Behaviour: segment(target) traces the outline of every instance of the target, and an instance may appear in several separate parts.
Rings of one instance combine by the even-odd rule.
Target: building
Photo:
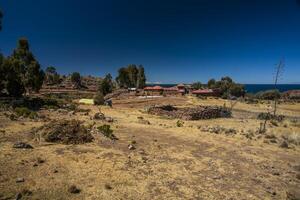
[[[198,96],[219,96],[220,94],[218,90],[212,89],[198,89],[200,90],[196,90],[192,91],[192,94]]]
[[[162,95],[164,90],[165,89],[160,86],[156,86],[152,87],[147,86],[149,87],[145,87],[144,89],[144,93],[147,95]]]
[[[166,95],[177,95],[181,93],[178,92],[178,88],[175,86],[173,87],[164,88],[164,90],[163,94]]]

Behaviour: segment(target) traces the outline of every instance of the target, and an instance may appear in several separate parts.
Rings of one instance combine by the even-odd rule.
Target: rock
[[[81,190],[74,185],[70,186],[68,190],[70,193],[77,194],[81,192]]]
[[[270,142],[273,143],[277,143],[277,140],[275,139],[270,139]]]
[[[139,119],[138,122],[142,124],[149,125],[151,124],[150,121],[143,119]]]
[[[20,200],[22,198],[22,194],[21,193],[17,193],[16,198],[15,196],[15,200]]]
[[[39,157],[38,156],[37,161],[40,165],[41,164],[45,162],[45,160]]]
[[[288,148],[289,146],[288,147],[288,142],[284,140],[280,145],[281,148]]]
[[[300,200],[300,191],[295,188],[289,188],[289,190],[287,192],[287,200]]]
[[[93,119],[100,120],[105,120],[105,115],[102,113],[98,112],[97,114],[96,112],[93,118]]]
[[[106,184],[104,185],[105,189],[110,190],[113,188],[108,184]]]
[[[25,179],[23,178],[17,178],[16,181],[16,183],[20,183],[25,181]]]
[[[24,142],[18,142],[14,144],[13,147],[14,148],[29,149],[33,149],[33,147],[31,145]]]
[[[105,121],[111,123],[114,121],[112,117],[105,117]]]
[[[128,147],[129,150],[135,150],[136,148],[131,144],[129,144]]]

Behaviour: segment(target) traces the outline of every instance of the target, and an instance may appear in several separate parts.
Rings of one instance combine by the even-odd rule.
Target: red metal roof
[[[175,86],[173,87],[164,88],[165,91],[178,91],[178,88]]]
[[[192,94],[211,94],[216,93],[211,89],[198,89],[200,90],[196,90],[192,91]]]
[[[162,90],[164,89],[160,86],[156,86],[152,87],[145,87],[144,90]]]

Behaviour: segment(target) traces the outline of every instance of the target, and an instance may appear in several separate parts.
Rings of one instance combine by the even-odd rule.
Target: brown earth
[[[176,127],[177,119],[168,119],[164,117],[147,114],[144,108],[153,105],[165,105],[170,104],[182,107],[201,105],[205,106],[212,105],[216,106],[231,105],[227,100],[214,99],[200,100],[193,97],[163,97],[165,98],[141,99],[136,98],[117,100],[113,100],[113,108],[105,107],[100,107],[101,112],[113,118],[114,122],[110,123],[99,120],[93,120],[93,115],[99,111],[99,107],[89,105],[81,105],[81,109],[92,109],[89,113],[63,113],[55,111],[42,110],[38,113],[48,116],[49,120],[39,121],[24,119],[17,121],[11,121],[0,112],[0,199],[15,199],[17,194],[22,195],[22,199],[285,199],[299,195],[300,187],[300,149],[299,143],[300,126],[299,122],[300,112],[300,104],[280,104],[278,113],[290,116],[276,125],[267,123],[267,133],[261,134],[256,133],[261,121],[256,119],[257,113],[266,111],[270,105],[264,104],[249,105],[240,102],[234,107],[233,118],[226,118],[192,121],[185,121],[182,127]],[[32,136],[32,130],[46,124],[53,119],[57,120],[74,119],[84,121],[84,125],[88,127],[110,124],[119,140],[113,141],[96,132],[92,132],[94,139],[91,143],[72,145],[58,144],[41,141]],[[32,145],[34,149],[14,149],[13,144],[18,141],[26,142]],[[280,145],[283,140],[283,135],[290,138],[288,142],[289,148],[281,148]],[[137,149],[133,150],[127,149],[130,143]],[[141,124],[141,119],[149,121]],[[213,131],[220,128],[218,133]],[[235,129],[234,131],[221,131]]]

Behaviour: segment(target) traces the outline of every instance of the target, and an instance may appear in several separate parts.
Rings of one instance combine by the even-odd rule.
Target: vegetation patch
[[[283,115],[274,115],[270,113],[259,113],[257,117],[257,119],[262,120],[276,120],[280,122],[281,121],[286,117]]]
[[[31,110],[26,107],[18,107],[14,109],[14,111],[18,118],[19,117],[24,117],[32,119],[37,118],[38,116],[36,112]]]
[[[101,133],[106,137],[112,140],[118,140],[118,138],[113,134],[113,130],[112,130],[110,125],[105,124],[96,128],[101,132],[99,133]]]
[[[77,120],[61,120],[59,121],[53,121],[45,125],[38,129],[36,135],[40,135],[47,142],[59,143],[66,144],[80,144],[92,142],[94,138],[84,125],[79,121]]]
[[[227,108],[214,106],[200,106],[192,108],[177,108],[170,105],[166,105],[168,106],[157,106],[151,107],[148,109],[148,113],[156,115],[164,116],[172,118],[176,118],[186,120],[191,120],[208,119],[224,117],[229,117],[231,116],[231,112]]]

